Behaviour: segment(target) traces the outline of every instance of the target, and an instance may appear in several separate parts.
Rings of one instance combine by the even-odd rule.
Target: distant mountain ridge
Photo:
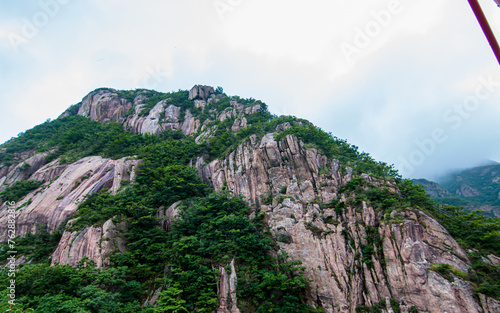
[[[448,174],[437,182],[433,182],[425,179],[420,179],[414,180],[415,184],[422,184],[428,193],[436,202],[465,207],[468,211],[477,210],[483,210],[488,214],[493,216],[500,217],[500,164],[492,161],[490,164],[471,168]]]

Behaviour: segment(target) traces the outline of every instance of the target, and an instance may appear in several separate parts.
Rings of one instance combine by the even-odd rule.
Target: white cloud
[[[387,9],[394,0],[354,1],[265,1],[261,0],[221,1],[232,6],[221,19],[212,1],[138,1],[122,0],[107,1],[93,0],[85,2],[71,1],[17,53],[8,47],[5,38],[9,31],[20,31],[20,18],[31,18],[41,7],[34,0],[29,6],[11,3],[4,11],[0,3],[0,38],[5,46],[1,49],[0,106],[3,120],[0,141],[4,141],[19,132],[19,127],[28,128],[60,113],[95,88],[103,86],[126,89],[145,87],[165,91],[190,88],[194,84],[202,83],[224,87],[226,92],[246,97],[260,98],[268,104],[273,113],[290,114],[309,119],[335,135],[348,140],[379,159],[392,163],[415,149],[415,140],[425,138],[437,127],[447,127],[442,113],[473,91],[478,77],[499,70],[491,50],[466,2],[423,0],[419,2],[400,0],[401,13],[391,15],[390,19],[349,64],[340,47],[342,41],[353,45],[357,29],[364,30],[377,19],[373,15]],[[447,165],[446,159],[454,155],[457,164],[469,163],[480,157],[499,158],[500,151],[490,148],[495,145],[483,140],[475,140],[475,153],[456,153],[463,148],[460,138],[468,138],[481,133],[498,134],[494,117],[500,112],[496,108],[478,112],[459,132],[450,133],[450,140],[442,146],[417,169],[415,173],[432,173]],[[495,32],[500,33],[500,10],[490,1],[482,5]],[[500,95],[494,94],[489,103],[498,102]]]

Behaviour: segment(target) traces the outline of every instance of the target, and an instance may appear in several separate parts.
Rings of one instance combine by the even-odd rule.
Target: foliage
[[[197,174],[197,170],[185,165],[170,165],[153,169],[145,164],[145,166],[141,171],[141,175],[138,179],[139,186],[139,192],[150,195],[150,199],[149,203],[154,206],[169,205],[183,199],[195,196],[204,196],[206,187],[204,183]]]
[[[220,87],[216,96],[204,110],[195,107],[185,91],[163,93],[147,90],[120,91],[117,95],[131,103],[143,95],[141,115],[147,114],[160,100],[181,107],[181,123],[188,111],[214,132],[203,144],[196,144],[193,137],[184,135],[179,131],[169,131],[156,135],[132,134],[124,130],[122,124],[94,122],[80,116],[70,116],[42,124],[1,146],[0,164],[7,166],[19,161],[17,155],[22,152],[49,152],[48,161],[60,157],[63,162],[71,162],[88,155],[118,158],[133,155],[142,160],[136,179],[114,196],[105,190],[87,197],[79,207],[71,231],[78,231],[90,225],[100,225],[109,219],[126,222],[128,226],[124,234],[128,251],[112,253],[110,269],[99,270],[88,260],[75,267],[58,265],[51,267],[47,263],[61,233],[42,232],[15,240],[19,253],[30,258],[33,263],[21,266],[16,277],[19,305],[24,309],[30,307],[42,312],[213,312],[218,305],[217,290],[221,277],[220,267],[231,271],[229,264],[234,260],[238,282],[239,310],[250,312],[322,312],[303,304],[306,282],[300,262],[290,262],[287,255],[277,253],[277,242],[290,243],[292,237],[281,234],[274,239],[263,220],[263,215],[257,211],[253,220],[249,219],[250,208],[241,198],[211,192],[192,166],[197,157],[204,156],[204,161],[224,157],[252,136],[259,137],[272,132],[278,141],[289,135],[300,137],[308,148],[315,148],[330,158],[339,159],[344,173],[347,165],[354,169],[355,177],[338,191],[349,194],[349,200],[366,201],[383,214],[396,209],[417,208],[433,216],[464,246],[478,251],[469,277],[478,292],[499,297],[499,269],[483,262],[481,256],[487,253],[500,254],[499,219],[489,219],[475,212],[469,213],[453,206],[439,206],[430,200],[422,188],[400,178],[391,166],[374,160],[356,147],[315,127],[307,121],[290,116],[275,117],[269,113],[265,104],[254,99],[229,98]],[[246,107],[260,105],[261,109],[245,116],[248,125],[235,133],[231,129],[236,117],[229,117],[222,121],[211,119],[231,107],[231,99]],[[366,226],[367,244],[361,247],[363,253],[361,261],[371,268],[373,256],[382,260],[381,240],[375,227]],[[166,208],[180,200],[180,218],[170,225],[168,233],[159,226],[158,210]],[[19,199],[38,186],[25,181],[4,190],[0,196],[8,200]],[[362,173],[395,181],[398,188],[380,188],[357,176]],[[140,308],[141,304],[160,286],[162,291],[156,308]],[[341,215],[347,203],[336,200],[320,206],[334,208],[337,215]],[[381,304],[372,307],[358,306],[356,312],[379,312],[385,306]],[[8,281],[5,268],[0,275],[0,291]],[[311,223],[305,226],[319,237],[324,233]],[[400,304],[391,300],[391,305],[396,313]],[[324,222],[336,223],[333,217],[325,217]],[[264,201],[272,202],[274,196],[271,192]],[[279,191],[283,196],[288,191],[284,185]],[[0,292],[0,300],[7,300],[5,292]],[[74,106],[67,111],[72,115],[78,106]],[[320,174],[329,175],[328,170],[323,168]],[[450,274],[453,269],[438,269]],[[291,125],[285,129],[277,125]]]
[[[391,299],[390,301],[390,305],[394,312],[395,313],[401,313],[401,310],[400,303],[395,300],[396,299]]]
[[[47,264],[29,264],[20,268],[15,277],[16,285],[16,301],[19,308],[25,309],[29,307],[34,308],[36,312],[44,312],[48,313],[61,312],[73,313],[78,312],[84,313],[99,312],[149,312],[145,309],[142,309],[138,300],[140,294],[141,286],[138,282],[133,280],[128,268],[115,268],[104,270],[97,270],[94,263],[83,260],[75,267],[64,265],[51,266]],[[0,273],[0,289],[5,291],[9,282],[7,272],[4,268]],[[0,301],[7,301],[6,293],[2,293]]]
[[[132,134],[124,130],[121,124],[112,122],[103,124],[78,115],[79,116],[70,116],[43,123],[27,131],[20,136],[3,144],[1,148],[5,148],[5,152],[0,154],[0,163],[4,166],[9,166],[19,160],[14,155],[25,151],[50,152],[47,162],[62,156],[62,162],[73,162],[83,157],[93,155],[98,155],[115,159],[127,156],[134,155],[138,147],[145,143],[145,136],[137,135]]]
[[[125,99],[129,102],[134,102],[137,98],[137,96],[141,96],[142,101],[138,103],[141,105],[141,110],[139,113],[140,116],[144,116],[149,114],[152,108],[160,102],[164,100],[177,106],[179,106],[185,110],[194,108],[194,102],[188,99],[189,92],[180,90],[176,92],[163,93],[154,90],[142,89],[134,89],[136,90],[119,91],[118,94],[119,97]]]
[[[276,236],[276,240],[283,243],[290,244],[294,241],[292,241],[292,236],[287,234],[279,234]]]
[[[305,228],[313,233],[313,236],[320,238],[322,237],[323,233],[324,233],[322,229],[321,229],[315,225],[314,225],[310,222],[308,222],[305,226]]]
[[[247,123],[247,127],[241,128],[235,135],[231,130],[232,125],[234,124],[235,118],[227,118],[221,122],[215,122],[206,126],[217,126],[216,130],[212,135],[208,142],[205,142],[202,146],[204,154],[208,155],[210,160],[223,157],[242,143],[252,135],[261,136],[268,132],[274,131],[278,122],[267,110],[267,106],[263,103],[258,101],[253,104],[258,104],[262,107],[259,111],[246,115]],[[221,99],[217,103],[217,111],[222,110],[221,111],[230,106],[230,99],[226,97]],[[241,99],[237,101],[242,101]]]
[[[46,229],[45,225],[41,225],[36,228],[40,229],[36,235],[29,233],[24,237],[17,237],[11,240],[15,243],[17,254],[28,258],[33,262],[42,262],[47,261],[49,256],[53,253],[57,246],[61,237],[61,233],[57,231],[51,234]],[[8,256],[7,252],[10,250],[8,241],[0,244],[0,260],[7,260]]]
[[[133,103],[135,99],[138,94],[138,92],[143,91],[141,90],[148,91],[144,89],[137,89],[135,90],[127,90],[119,91],[118,94],[119,97],[124,99],[128,101],[126,102],[131,102]]]
[[[374,263],[372,257],[375,253],[379,259],[383,260],[384,258],[382,246],[382,240],[379,233],[378,234],[378,229],[370,225],[366,225],[366,230],[367,238],[366,236],[367,244],[363,245],[362,249],[363,255],[362,262],[367,264],[368,268],[372,268]]]
[[[461,278],[467,280],[469,280],[468,274],[448,264],[433,264],[428,268],[433,271],[434,271],[439,274],[443,277],[452,282],[454,281],[454,279],[453,275]]]
[[[320,307],[316,308],[311,308],[309,312],[312,313],[326,313],[324,309]]]
[[[405,201],[399,192],[392,191],[386,187],[380,187],[370,183],[360,177],[357,177],[352,179],[347,183],[343,185],[339,188],[339,193],[343,193],[352,194],[358,202],[361,201],[366,201],[373,206],[373,208],[384,211],[384,213],[390,213],[393,209],[400,208],[405,208],[413,205],[410,201]],[[339,201],[324,205],[330,207],[335,207],[337,214],[341,214],[341,209],[344,203]]]
[[[186,300],[180,298],[184,291],[180,287],[180,283],[176,282],[173,286],[168,286],[166,290],[160,293],[158,301],[158,306],[155,312],[169,312],[173,313],[186,312],[190,312],[185,308]]]
[[[25,309],[22,308],[15,304],[10,304],[6,301],[1,303],[0,304],[0,312],[7,313],[34,313],[34,310],[29,308]]]
[[[471,279],[475,286],[475,292],[484,294],[488,296],[494,297],[498,299],[500,298],[500,267],[489,264],[484,261],[484,259],[479,252],[474,252],[470,254],[473,261],[472,267],[473,271]]]
[[[78,114],[79,108],[81,106],[81,102],[79,103],[71,106],[63,113],[66,114],[69,116],[73,116]]]
[[[168,251],[171,271],[168,275],[171,285],[175,286],[173,291],[165,291],[162,296],[165,300],[165,306],[177,305],[187,310],[201,312],[214,310],[217,303],[217,285],[215,268],[228,265],[233,259],[237,265],[238,285],[238,296],[241,306],[256,312],[266,312],[274,308],[277,312],[286,307],[297,309],[297,312],[307,312],[308,307],[302,304],[302,296],[305,286],[305,281],[296,262],[287,262],[285,255],[274,259],[270,256],[271,239],[263,235],[264,231],[260,218],[252,221],[247,218],[249,207],[239,198],[232,198],[225,194],[212,193],[207,197],[199,198],[188,203],[181,211],[181,218],[175,222],[175,226],[168,235]],[[171,294],[175,291],[175,302]]]
[[[235,119],[226,119],[223,123],[219,124],[216,131],[210,141],[204,144],[204,152],[208,155],[210,160],[224,157],[231,149],[231,148],[236,146],[242,142],[239,137],[229,130]]]
[[[356,313],[382,313],[382,310],[385,309],[384,307],[379,304],[376,304],[370,307],[365,305],[360,305],[356,306]]]
[[[23,180],[15,183],[7,187],[4,191],[0,192],[0,202],[9,201],[16,202],[24,198],[28,194],[42,185],[43,183],[42,181],[28,180]]]
[[[127,201],[128,191],[122,193],[115,197],[104,190],[103,192],[90,194],[83,203],[79,205],[78,212],[75,217],[76,219],[68,230],[73,231],[82,229],[87,226],[92,225],[96,225],[100,226],[107,220],[116,215],[124,214],[125,205],[124,201]]]

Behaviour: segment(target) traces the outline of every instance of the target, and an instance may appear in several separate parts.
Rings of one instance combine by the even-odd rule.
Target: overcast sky
[[[147,88],[166,92],[181,89],[189,89],[196,84],[222,86],[227,94],[259,99],[267,103],[271,112],[305,118],[336,136],[349,141],[378,160],[395,165],[405,177],[434,179],[448,170],[476,165],[488,159],[500,161],[500,68],[466,0],[356,0],[352,1],[328,0],[297,1],[293,0],[71,0],[11,1],[1,0],[0,8],[0,143],[50,118],[55,118],[69,106],[78,102],[89,92],[100,87],[123,89]],[[480,0],[481,5],[496,35],[500,38],[500,10],[492,0]]]

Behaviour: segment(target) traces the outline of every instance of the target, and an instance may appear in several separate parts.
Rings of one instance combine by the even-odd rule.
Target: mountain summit
[[[400,177],[392,167],[372,159],[367,153],[299,118],[272,115],[262,101],[225,95],[221,88],[198,85],[191,90],[165,93],[148,90],[123,91],[107,88],[95,90],[64,112],[58,119],[37,126],[0,147],[0,196],[4,203],[0,209],[0,236],[3,260],[16,260],[5,265],[16,270],[15,298],[17,307],[34,308],[36,312],[354,312],[500,312],[500,271],[500,221],[450,206],[440,206],[430,200],[423,189]],[[8,271],[3,271],[0,282],[6,291],[10,284]],[[2,300],[9,301],[5,291]]]

